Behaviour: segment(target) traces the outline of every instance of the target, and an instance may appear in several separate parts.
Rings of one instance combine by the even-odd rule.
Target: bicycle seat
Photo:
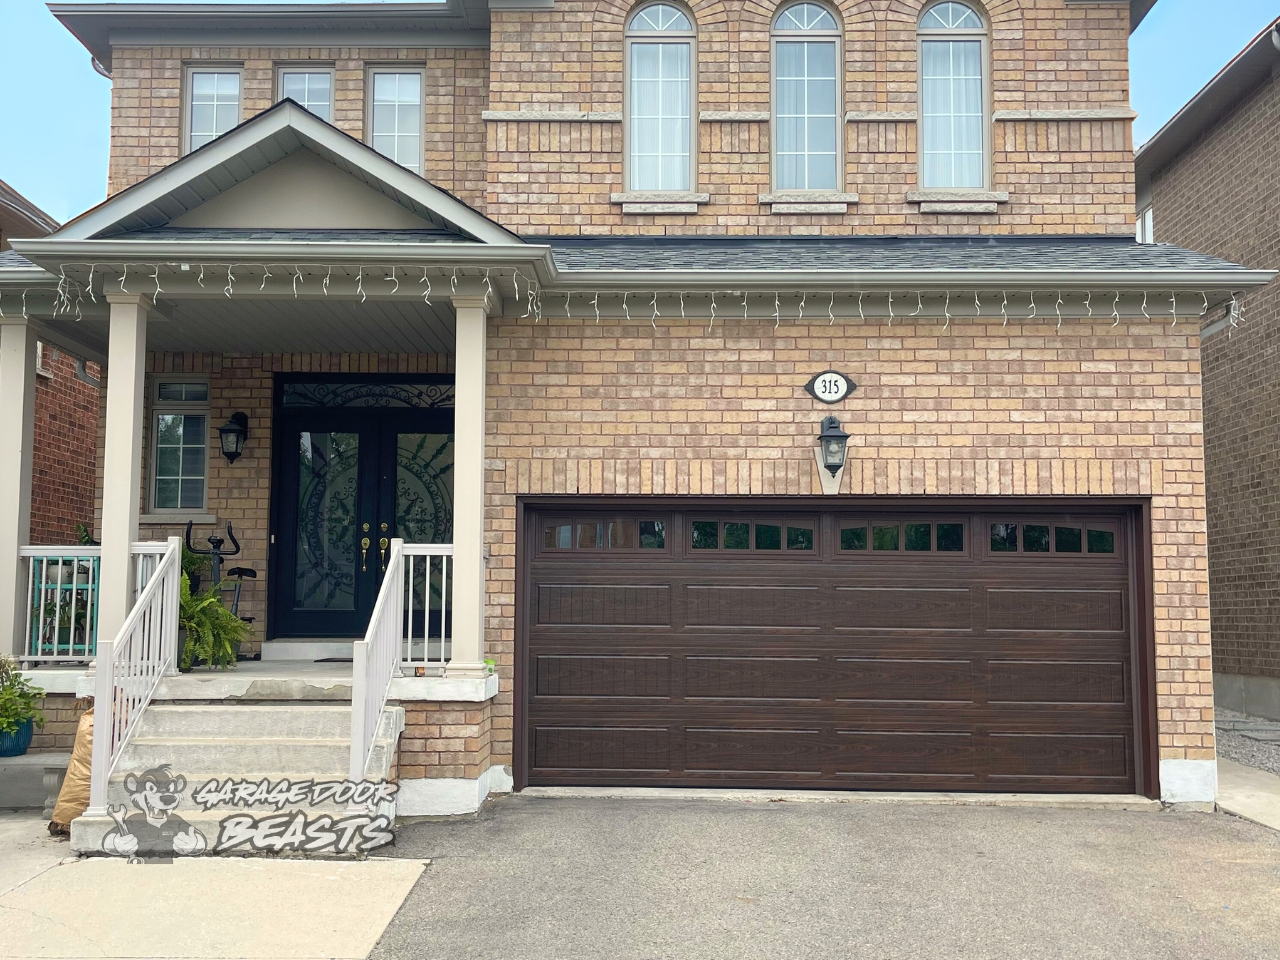
[[[229,569],[226,575],[229,577],[238,577],[242,579],[246,578],[251,579],[256,579],[257,574],[255,569],[243,567],[235,567]]]

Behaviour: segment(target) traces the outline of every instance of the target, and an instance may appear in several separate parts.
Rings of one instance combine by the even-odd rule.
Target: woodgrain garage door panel
[[[1092,519],[1054,513],[1023,522],[985,513],[930,519],[926,509],[884,517],[788,507],[784,514],[645,511],[641,500],[629,502],[622,550],[612,552],[592,536],[593,550],[544,532],[537,510],[530,515],[528,578],[522,585],[524,662],[518,693],[525,697],[526,765],[530,784],[634,785],[1123,792],[1135,789],[1134,696],[1130,525],[1119,511]],[[608,513],[559,510],[546,521],[559,529],[613,530]],[[702,542],[691,546],[695,520]]]
[[[533,688],[539,697],[629,698],[667,698],[670,694],[670,658],[664,656],[562,655],[546,655],[535,658]]]
[[[973,662],[966,660],[849,659],[836,657],[834,662],[833,679],[835,700],[898,701],[945,701],[968,702],[973,700]]]
[[[840,596],[836,626],[846,628],[972,630],[972,606],[969,588],[946,588],[851,587],[842,586],[836,588]]]
[[[828,670],[827,664],[818,658],[744,657],[686,657],[686,699],[780,700],[819,700]]]

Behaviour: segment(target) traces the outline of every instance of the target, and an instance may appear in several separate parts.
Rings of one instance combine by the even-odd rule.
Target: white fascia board
[[[15,249],[24,256],[55,268],[61,263],[110,265],[119,262],[158,264],[217,261],[315,264],[366,263],[373,265],[406,264],[485,267],[522,266],[536,273],[540,283],[550,283],[557,277],[550,246],[527,244],[354,242],[161,240],[68,240],[52,237],[35,240],[15,240]],[[56,282],[56,276],[40,269],[39,274]]]
[[[1249,270],[1223,271],[1150,270],[1144,271],[1003,271],[995,270],[887,271],[830,270],[818,271],[586,270],[561,271],[555,285],[558,290],[581,290],[638,286],[670,290],[774,289],[779,286],[799,288],[805,286],[887,291],[913,289],[945,291],[964,287],[1015,291],[1058,289],[1076,291],[1096,289],[1197,291],[1205,290],[1242,291],[1267,284],[1277,275],[1274,271]]]
[[[242,154],[245,150],[289,128],[301,139],[328,151],[430,209],[485,244],[511,244],[521,242],[517,236],[405,168],[291,103],[281,103],[102,203],[74,219],[51,236],[65,240],[86,240]]]

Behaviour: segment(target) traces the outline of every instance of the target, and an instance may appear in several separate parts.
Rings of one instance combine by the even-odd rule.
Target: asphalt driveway
[[[371,954],[377,958],[547,958],[551,960],[657,958],[946,958],[1230,960],[1280,957],[1280,833],[1221,814],[972,807],[652,800],[540,799],[514,796],[492,803],[474,820],[411,824],[401,830],[395,855],[433,860]]]

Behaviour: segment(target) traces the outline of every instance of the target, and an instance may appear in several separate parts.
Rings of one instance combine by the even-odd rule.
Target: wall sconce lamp
[[[829,416],[823,419],[815,448],[815,459],[819,468],[819,480],[824,494],[839,494],[840,483],[846,460],[849,435],[842,430],[838,419],[834,416]]]
[[[248,416],[242,412],[235,412],[226,423],[218,428],[222,453],[229,463],[234,463],[242,454],[248,434]]]

